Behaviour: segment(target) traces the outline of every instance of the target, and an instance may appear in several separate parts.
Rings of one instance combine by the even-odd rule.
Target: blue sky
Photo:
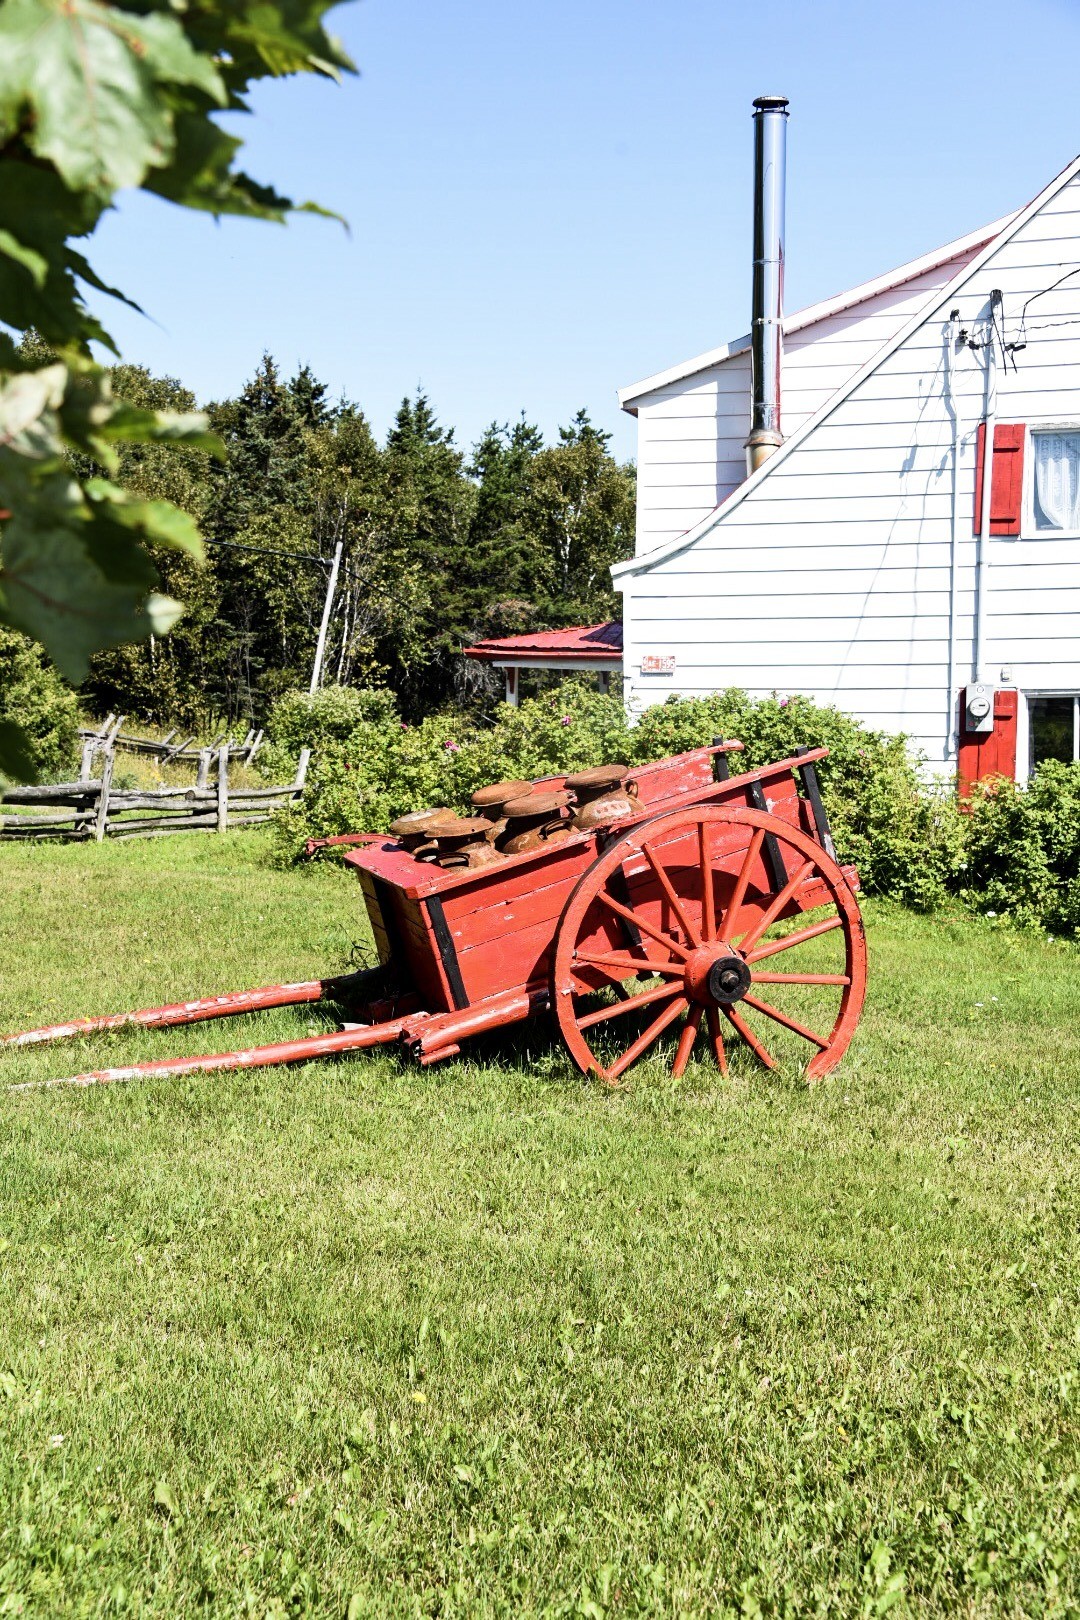
[[[748,329],[753,96],[766,93],[790,97],[786,303],[792,310],[902,263],[1023,204],[1080,150],[1076,73],[1080,52],[1080,7],[1072,0],[936,0],[883,8],[863,0],[545,0],[363,0],[338,7],[331,20],[362,71],[341,86],[296,80],[264,87],[243,126],[248,171],[300,199],[311,197],[346,216],[351,228],[301,215],[286,228],[241,221],[214,222],[136,195],[124,199],[91,244],[96,270],[140,301],[150,320],[110,307],[107,321],[127,358],[182,378],[205,400],[237,391],[267,347],[289,371],[306,361],[333,389],[359,402],[382,434],[401,396],[422,385],[465,446],[490,422],[526,413],[550,435],[583,404],[626,456],[634,453],[634,422],[618,410],[614,390]]]

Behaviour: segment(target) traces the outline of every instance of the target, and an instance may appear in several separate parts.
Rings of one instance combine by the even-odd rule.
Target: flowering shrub
[[[474,789],[500,779],[535,778],[621,760],[632,765],[682,752],[722,736],[742,740],[744,766],[760,765],[789,756],[802,744],[831,750],[817,768],[839,855],[858,866],[864,889],[926,910],[953,895],[977,910],[1061,934],[1080,935],[1080,766],[1044,764],[1026,790],[1003,782],[977,792],[967,813],[960,813],[953,784],[927,782],[903,739],[870,730],[840,711],[800,696],[753,699],[737,688],[695,699],[672,699],[648,709],[630,726],[620,700],[570,680],[552,693],[499,709],[495,724],[483,730],[459,712],[436,713],[415,726],[403,727],[390,693],[328,688],[316,695],[288,694],[276,706],[271,723],[272,744],[262,756],[265,771],[276,780],[289,776],[301,747],[311,747],[313,758],[303,802],[276,817],[280,852],[294,859],[308,837],[384,828],[407,810],[437,805],[464,810]]]

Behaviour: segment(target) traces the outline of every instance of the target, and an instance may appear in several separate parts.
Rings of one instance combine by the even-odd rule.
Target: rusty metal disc
[[[413,836],[422,833],[429,833],[435,824],[439,824],[448,819],[456,819],[448,808],[432,808],[425,810],[410,812],[394,820],[389,827],[390,833],[397,838]]]
[[[574,774],[565,779],[566,788],[573,791],[593,791],[621,785],[631,769],[626,764],[611,764],[591,768]]]
[[[534,793],[508,801],[503,807],[506,817],[512,820],[521,817],[536,817],[553,814],[569,805],[571,798],[571,793],[563,791],[543,793]]]
[[[478,808],[489,808],[503,805],[508,801],[530,793],[533,784],[528,780],[517,780],[500,782],[480,788],[471,795],[471,803]]]

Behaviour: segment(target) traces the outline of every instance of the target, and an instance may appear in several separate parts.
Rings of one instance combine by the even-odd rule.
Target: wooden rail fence
[[[221,831],[266,822],[275,810],[300,798],[310,759],[310,749],[301,752],[296,778],[288,785],[253,788],[229,788],[230,748],[223,742],[216,751],[217,779],[210,783],[210,759],[201,762],[195,786],[129,790],[112,788],[115,749],[104,745],[102,770],[99,778],[40,786],[10,787],[0,795],[0,805],[26,806],[15,815],[0,815],[0,839],[28,839],[52,837],[101,841],[105,838],[155,837],[182,831]]]
[[[262,744],[265,732],[250,729],[240,743],[223,733],[210,744],[193,747],[195,736],[189,736],[178,743],[173,740],[181,734],[175,729],[159,740],[122,733],[123,717],[110,714],[98,729],[80,728],[79,734],[83,744],[80,779],[87,779],[91,776],[95,754],[118,748],[133,753],[151,756],[163,764],[181,760],[198,762],[205,775],[222,746],[228,747],[230,759],[250,764]]]

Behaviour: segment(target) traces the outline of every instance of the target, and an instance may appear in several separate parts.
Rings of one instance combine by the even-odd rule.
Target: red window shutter
[[[995,776],[1015,780],[1016,772],[1018,692],[1013,688],[995,691],[993,712],[994,726],[993,732],[980,734],[965,732],[961,721],[958,766],[960,800],[967,800],[974,785]]]
[[[990,535],[1015,536],[1021,533],[1024,447],[1026,432],[1024,424],[999,424],[995,426],[992,466]],[[974,533],[981,533],[983,471],[985,423],[980,423],[977,436]]]

